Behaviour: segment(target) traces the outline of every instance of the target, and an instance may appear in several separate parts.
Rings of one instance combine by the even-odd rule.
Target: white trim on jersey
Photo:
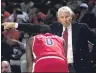
[[[34,72],[34,68],[36,63],[34,61],[33,63],[33,67],[32,65],[33,69],[32,67],[32,73]]]
[[[55,58],[60,59],[64,61],[66,60],[62,58],[57,56],[44,56],[46,57],[42,57],[38,59],[35,63],[35,64],[41,60],[43,59],[50,58]]]

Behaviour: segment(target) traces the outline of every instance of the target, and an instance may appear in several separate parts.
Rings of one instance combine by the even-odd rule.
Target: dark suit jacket
[[[89,55],[88,42],[87,43],[88,40],[94,43],[94,40],[96,40],[96,36],[93,35],[93,31],[92,33],[89,28],[86,24],[82,23],[72,23],[72,40],[73,54],[74,62],[74,66],[76,70],[77,71],[82,73],[83,72],[89,72],[89,70],[92,70],[90,68]],[[63,27],[62,24],[61,24],[57,22],[55,23],[54,23],[51,25],[52,33],[58,35],[58,36],[62,36]]]

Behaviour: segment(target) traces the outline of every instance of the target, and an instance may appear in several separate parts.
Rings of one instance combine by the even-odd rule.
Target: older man
[[[55,23],[51,26],[52,30],[52,33],[56,34],[63,37],[65,40],[67,38],[66,42],[67,46],[66,50],[67,56],[66,56],[69,66],[70,73],[71,72],[75,72],[73,69],[75,68],[76,72],[77,73],[85,73],[83,72],[88,73],[88,72],[90,73],[91,67],[90,69],[89,59],[89,55],[88,44],[88,40],[94,43],[95,43],[94,40],[96,40],[96,36],[93,35],[93,31],[92,33],[89,28],[86,24],[82,23],[79,23],[75,22],[77,23],[72,23],[73,16],[74,14],[72,10],[68,7],[66,6],[62,6],[64,7],[59,8],[57,14],[57,16],[59,23]],[[67,33],[66,36],[66,38],[65,37],[65,33]]]
[[[7,73],[11,72],[11,70],[10,63],[7,61],[2,61],[1,66],[1,72],[3,73]]]

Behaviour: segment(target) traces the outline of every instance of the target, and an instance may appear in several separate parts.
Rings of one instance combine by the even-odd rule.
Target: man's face
[[[58,21],[65,27],[67,27],[71,24],[72,20],[72,16],[67,12],[60,12],[58,17]]]
[[[1,69],[2,73],[8,73],[8,64],[4,63],[2,63]]]

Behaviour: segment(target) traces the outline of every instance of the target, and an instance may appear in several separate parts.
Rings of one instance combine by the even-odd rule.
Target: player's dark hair
[[[40,28],[40,33],[51,33],[51,29],[49,25],[41,25]]]

